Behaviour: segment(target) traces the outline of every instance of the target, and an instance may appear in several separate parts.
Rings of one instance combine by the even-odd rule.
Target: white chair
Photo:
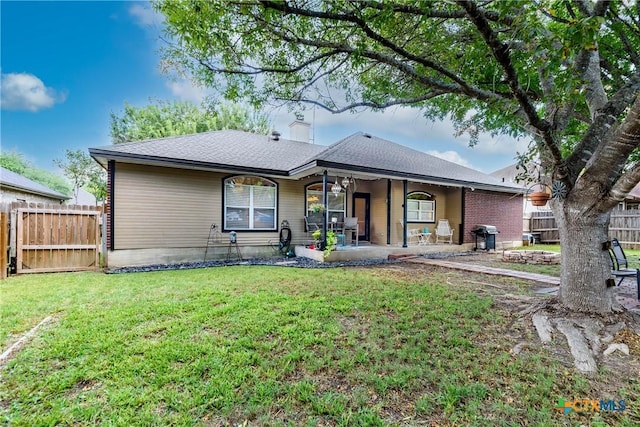
[[[344,223],[343,232],[346,238],[351,242],[353,241],[353,233],[355,233],[356,246],[358,246],[359,232],[358,217],[344,217]]]
[[[451,228],[447,219],[441,219],[438,223],[436,230],[436,243],[438,243],[442,240],[443,242],[447,242],[451,244],[453,243],[453,237],[454,229]]]
[[[407,232],[407,244],[409,245],[413,243],[420,245],[422,237],[422,232],[418,229],[408,229]]]

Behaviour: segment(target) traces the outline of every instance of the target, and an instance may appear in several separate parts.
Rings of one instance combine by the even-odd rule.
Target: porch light
[[[342,186],[345,190],[351,190],[351,192],[355,192],[356,188],[356,180],[351,176],[352,177],[347,177],[345,176],[342,181]]]
[[[332,185],[331,190],[333,194],[337,197],[340,193],[342,191],[342,187],[336,178],[336,182]]]

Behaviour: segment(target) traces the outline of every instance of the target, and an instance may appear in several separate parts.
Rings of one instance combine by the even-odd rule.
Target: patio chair
[[[637,289],[638,299],[640,299],[640,270],[633,268],[629,268],[627,259],[623,249],[619,242],[616,238],[612,238],[611,247],[609,251],[609,254],[611,258],[612,268],[611,272],[613,276],[620,279],[616,286],[620,286],[623,280],[628,277],[635,277]]]
[[[321,229],[320,225],[314,222],[310,221],[308,217],[306,216],[304,217],[305,227],[305,231],[307,234],[307,238],[312,238],[312,235],[314,231],[319,230]]]
[[[343,233],[350,243],[354,242],[353,241],[353,233],[355,233],[355,238],[356,246],[358,246],[359,232],[358,217],[345,217],[343,227]]]
[[[436,231],[436,243],[439,243],[440,241],[447,242],[452,245],[453,239],[454,229],[451,228],[447,219],[440,219],[437,226]]]
[[[409,245],[413,243],[420,245],[422,238],[422,232],[418,229],[408,229],[407,232],[407,244]]]

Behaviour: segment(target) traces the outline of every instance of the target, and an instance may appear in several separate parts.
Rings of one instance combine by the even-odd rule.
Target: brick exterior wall
[[[523,200],[522,195],[518,195],[480,190],[472,191],[465,188],[463,197],[464,205],[464,209],[463,216],[464,220],[463,243],[471,243],[475,242],[475,237],[471,234],[471,230],[477,225],[481,224],[492,225],[496,226],[499,233],[496,237],[496,242],[505,241],[521,241],[522,237]]]

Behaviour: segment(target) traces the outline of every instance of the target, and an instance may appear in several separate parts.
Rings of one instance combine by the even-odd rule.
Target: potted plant
[[[529,194],[528,197],[531,202],[533,206],[545,206],[548,201],[550,198],[550,194],[545,192],[543,192],[537,191],[539,192],[534,192]]]
[[[310,211],[314,213],[323,213],[325,209],[324,205],[323,205],[319,203],[314,203],[309,206]]]
[[[326,243],[323,255],[326,257],[336,248],[337,242],[337,238],[336,234],[332,231],[328,230],[326,233]],[[321,250],[320,240],[322,236],[322,230],[318,229],[320,230],[315,230],[312,234],[313,239],[316,241],[315,247],[317,250]]]

